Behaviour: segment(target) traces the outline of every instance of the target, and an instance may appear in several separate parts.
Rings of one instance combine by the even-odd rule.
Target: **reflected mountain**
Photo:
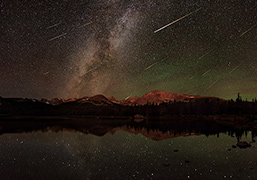
[[[128,132],[134,134],[141,134],[148,138],[156,141],[183,136],[204,135],[208,136],[213,135],[219,136],[220,133],[225,133],[232,137],[236,137],[239,141],[243,134],[245,134],[249,131],[253,131],[252,132],[253,139],[257,131],[253,127],[234,124],[224,124],[218,123],[214,121],[198,120],[181,119],[177,120],[176,119],[156,120],[145,120],[138,122],[128,119],[107,119],[72,117],[72,119],[66,117],[60,118],[60,116],[58,120],[49,117],[46,122],[46,119],[28,120],[23,119],[21,122],[20,120],[4,121],[0,122],[0,134],[13,133],[25,133],[39,131],[45,132],[49,131],[56,132],[68,131],[69,132],[80,132],[86,134],[92,134],[98,136],[103,136],[107,133],[113,134],[118,131],[123,131]]]

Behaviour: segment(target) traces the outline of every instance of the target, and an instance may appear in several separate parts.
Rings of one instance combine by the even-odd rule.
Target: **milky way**
[[[126,64],[130,61],[129,57],[124,57],[122,53],[127,54],[132,53],[129,51],[130,39],[134,39],[133,33],[137,28],[140,17],[139,8],[137,8],[133,5],[129,5],[127,8],[123,8],[121,12],[115,5],[118,1],[116,2],[107,2],[100,5],[100,9],[106,7],[110,8],[110,11],[104,11],[99,23],[98,19],[94,19],[92,25],[93,31],[90,36],[86,46],[80,49],[74,58],[74,61],[78,68],[78,72],[75,73],[67,84],[67,89],[65,89],[64,93],[69,92],[71,96],[79,97],[83,95],[83,92],[87,92],[87,94],[92,95],[99,93],[107,94],[112,88],[116,88],[116,84],[120,84],[130,75],[126,73]],[[116,12],[112,12],[116,9],[119,15],[116,17]],[[112,23],[108,24],[108,20],[110,18]]]
[[[217,0],[209,1],[198,0],[182,1],[173,0],[163,1],[159,0],[125,1],[112,0],[106,1],[100,0],[94,1],[70,0],[44,1],[37,0],[31,1],[25,0],[21,2],[9,1],[2,1],[0,8],[1,12],[0,77],[0,96],[11,97],[51,98],[56,97],[66,98],[100,94],[123,99],[129,96],[140,96],[154,89],[183,94],[218,96],[224,98],[235,98],[239,91],[244,98],[252,99],[257,96],[257,25],[257,5],[254,0],[221,2]],[[157,33],[153,32],[165,25],[177,21]],[[178,21],[183,16],[190,15]]]

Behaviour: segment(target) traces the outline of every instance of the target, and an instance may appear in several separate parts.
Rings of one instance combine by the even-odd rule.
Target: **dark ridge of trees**
[[[146,116],[153,116],[176,115],[203,115],[207,116],[214,115],[248,115],[254,117],[257,113],[257,100],[255,99],[251,102],[247,101],[243,101],[239,93],[236,100],[224,100],[217,98],[208,98],[190,99],[186,102],[176,101],[164,102],[160,104],[147,103],[146,105],[125,106],[116,104],[108,105],[95,105],[89,102],[85,103],[70,102],[55,106],[34,100],[29,100],[29,99],[20,101],[11,99],[0,98],[0,114],[11,115],[24,115],[52,116],[71,115],[75,115],[82,116],[80,115],[91,116],[133,116],[139,114]]]

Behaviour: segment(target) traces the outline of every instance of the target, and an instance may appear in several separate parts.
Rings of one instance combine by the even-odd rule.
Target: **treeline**
[[[175,101],[158,104],[153,104],[149,103],[145,105],[125,106],[117,104],[107,105],[95,105],[89,102],[85,103],[70,102],[55,106],[32,100],[22,101],[17,101],[0,98],[0,114],[11,115],[39,115],[54,116],[71,115],[82,116],[80,115],[89,116],[133,116],[137,114],[148,116],[178,115],[257,115],[257,101],[249,102],[240,100],[242,99],[237,99],[236,101],[230,100],[224,100],[217,98],[208,98],[190,99],[186,102],[181,102]]]
[[[148,104],[144,106],[136,106],[132,107],[130,113],[133,114],[139,114],[152,116],[153,115],[238,115],[253,114],[257,114],[257,102],[237,101],[230,100],[228,101],[223,100],[216,98],[211,99],[209,98],[200,98],[202,99],[197,99],[191,100],[188,102],[175,102],[177,101],[167,103],[163,103],[158,105],[154,104]]]
[[[257,114],[257,102],[238,101],[228,100],[223,100],[216,98],[203,98],[199,99],[193,99],[187,102],[179,102],[175,101],[166,103],[156,104],[152,104],[128,106],[117,105],[99,106],[95,106],[89,103],[88,104],[84,104],[66,103],[59,106],[55,107],[55,113],[59,114],[72,115],[85,115],[108,116],[133,116],[137,114],[148,116],[178,115],[244,115],[249,114],[253,115]]]

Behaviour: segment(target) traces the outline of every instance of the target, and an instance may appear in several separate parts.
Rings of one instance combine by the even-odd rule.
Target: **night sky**
[[[217,96],[223,98],[235,98],[239,91],[244,98],[252,99],[257,96],[257,5],[255,0],[165,0],[133,0],[129,1],[121,0],[39,0],[27,1],[1,0],[0,6],[0,96],[7,97],[49,98],[57,97],[64,98],[88,96],[101,93],[108,97],[112,96],[121,99],[131,96],[140,96],[155,89],[182,94]],[[173,24],[157,32],[157,30],[172,22]]]

